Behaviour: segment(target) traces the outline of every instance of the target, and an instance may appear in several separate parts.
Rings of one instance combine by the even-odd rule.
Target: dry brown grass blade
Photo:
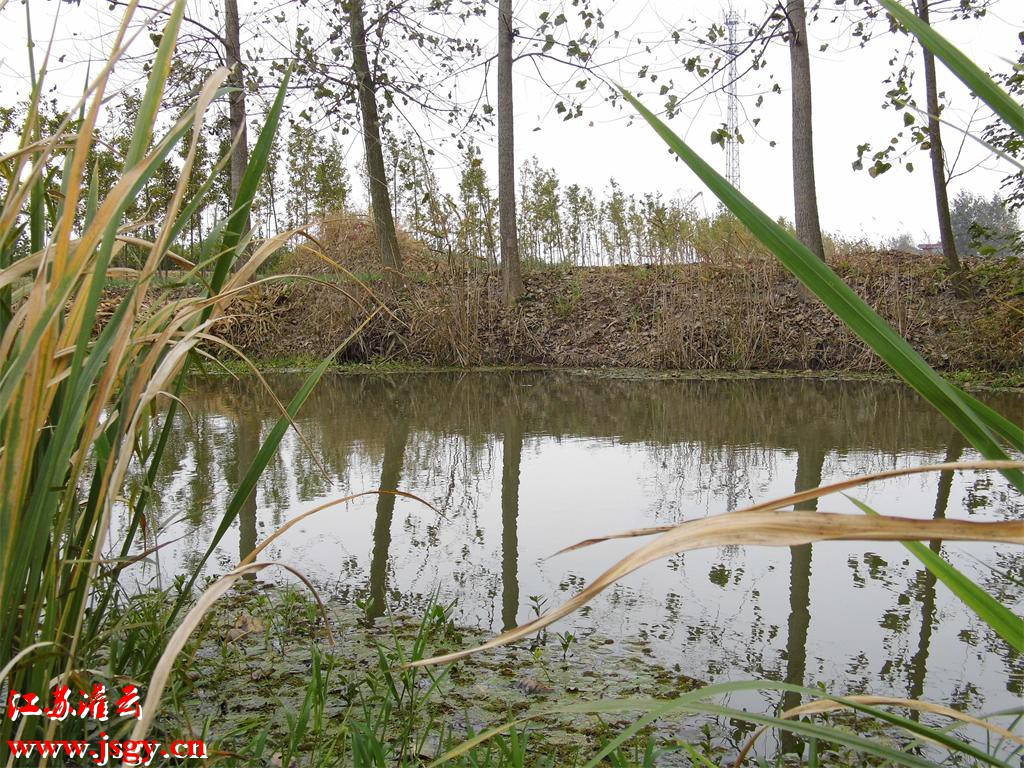
[[[288,410],[284,403],[280,400],[255,363],[238,348],[221,338],[211,334],[201,334],[199,338],[213,344],[223,346],[237,356],[249,368],[251,373],[255,375],[265,391],[270,397],[281,416],[288,421],[291,428],[296,434],[310,456],[316,464],[324,478],[329,477],[329,472],[314,450],[312,445],[307,439],[293,418],[289,415]]]
[[[190,637],[219,598],[224,595],[236,581],[248,573],[254,573],[273,566],[284,568],[302,580],[317,600],[323,617],[327,623],[326,610],[316,590],[306,577],[296,569],[284,563],[262,562],[239,566],[213,583],[199,598],[196,604],[184,618],[169,640],[155,667],[142,708],[142,715],[135,723],[130,738],[136,741],[144,737],[157,713],[162,694],[172,671],[176,659]],[[330,633],[329,621],[327,626]]]
[[[423,504],[440,516],[445,516],[432,505],[422,498],[407,492],[396,490],[381,490],[376,490],[360,492],[326,502],[293,518],[276,530],[243,559],[239,563],[240,567],[251,563],[268,546],[292,527],[307,518],[321,511],[353,500],[368,495],[393,495],[411,499]]]
[[[117,242],[127,245],[132,245],[147,251],[152,251],[156,244],[143,238],[122,234],[118,234],[116,237]],[[190,269],[195,268],[195,265],[187,259],[176,253],[168,249],[162,254],[162,258],[172,261],[180,266]],[[106,275],[111,276],[115,268],[108,268]],[[141,274],[140,270],[134,270],[136,273]]]
[[[9,323],[8,327],[0,341],[0,359],[6,360],[11,357],[15,341],[19,336],[27,314],[27,302],[23,302],[15,312]]]
[[[162,542],[146,549],[128,558],[104,559],[99,564],[109,568],[116,573],[118,573],[128,567],[144,560],[153,554],[164,548],[184,539],[187,535],[184,535]]]
[[[17,665],[21,660],[40,648],[55,645],[53,641],[40,641],[27,646],[21,650],[0,669],[0,680],[6,680],[8,675]]]
[[[306,230],[301,230],[301,234],[317,246],[318,251],[316,255],[340,272],[355,282],[369,295],[377,302],[392,319],[408,328],[408,324],[401,320],[388,309],[384,301],[377,296],[369,286],[352,272],[338,262],[327,255],[326,250],[317,238],[312,235]]]
[[[752,512],[777,510],[784,507],[839,492],[874,481],[922,473],[958,470],[983,470],[1024,469],[1024,462],[1008,461],[979,460],[946,463],[886,471],[860,476],[829,485],[823,486],[763,502],[728,513],[731,514],[744,514]],[[551,557],[612,540],[649,536],[668,532],[682,524],[668,525],[635,529],[583,540],[557,551]]]
[[[787,710],[779,715],[780,719],[789,719],[807,714],[820,714],[853,708],[848,703],[862,704],[868,706],[898,706],[925,713],[939,715],[980,727],[994,734],[1024,746],[1024,738],[1000,726],[948,707],[925,701],[895,697],[867,695],[842,696],[843,701],[828,699],[818,699]],[[733,764],[733,768],[740,768],[757,740],[769,729],[767,725],[756,731],[744,745]]]
[[[183,122],[191,122],[192,135],[172,198],[164,214],[165,225],[161,228],[142,272],[148,277],[155,273],[163,257],[169,249],[173,229],[170,225],[176,218],[182,204],[186,197],[199,142],[206,141],[201,130],[209,107],[212,103],[220,86],[228,78],[229,68],[221,66],[214,70],[207,78],[194,105],[191,120],[183,117]],[[140,303],[142,290],[135,300]]]
[[[408,666],[422,666],[452,662],[484,650],[500,646],[529,636],[585,605],[610,585],[651,562],[685,551],[727,545],[743,545],[787,547],[828,540],[888,541],[935,539],[1006,542],[1024,545],[1024,521],[998,522],[969,522],[950,520],[919,520],[887,516],[874,517],[813,512],[758,511],[726,514],[680,524],[639,548],[609,568],[584,589],[559,607],[532,621],[501,634],[476,647],[416,662]]]
[[[0,271],[0,288],[8,286],[37,269],[47,251],[42,250],[17,260],[14,263]]]
[[[292,237],[302,231],[302,227],[297,227],[278,234],[262,243],[228,281],[224,286],[224,290],[230,292],[237,288],[251,286],[250,279],[259,267],[276,251],[285,246]]]

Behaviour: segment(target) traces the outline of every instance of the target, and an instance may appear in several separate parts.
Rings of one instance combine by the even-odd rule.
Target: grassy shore
[[[822,311],[779,266],[760,257],[725,264],[534,269],[525,274],[526,294],[512,311],[501,306],[496,275],[441,269],[393,294],[377,282],[345,285],[336,281],[274,283],[237,301],[218,331],[266,368],[310,368],[359,325],[377,299],[387,306],[340,355],[340,365],[366,365],[375,370],[483,367],[638,369],[656,371],[886,373],[886,366],[835,317]],[[935,258],[903,254],[867,252],[846,255],[831,265],[934,366],[960,382],[1019,387],[1024,380],[1024,287],[1019,268],[1008,261],[976,264],[970,292],[955,291]],[[374,292],[374,300],[364,301],[366,289]]]

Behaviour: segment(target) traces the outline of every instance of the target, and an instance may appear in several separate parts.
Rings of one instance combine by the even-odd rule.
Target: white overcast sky
[[[892,52],[908,47],[908,39],[880,33],[866,50],[849,41],[823,11],[822,21],[811,26],[816,168],[822,228],[851,238],[884,236],[908,231],[918,243],[937,239],[927,154],[918,151],[913,174],[897,166],[876,180],[851,168],[859,143],[882,147],[899,127],[901,115],[880,109]],[[555,99],[542,77],[550,83],[573,82],[580,76],[551,65],[538,73],[530,62],[517,62],[516,92],[517,152],[519,161],[536,154],[542,164],[556,169],[563,184],[578,183],[603,191],[612,177],[628,190],[639,194],[656,191],[689,199],[703,190],[699,181],[666,153],[664,145],[644,125],[630,122],[628,114],[597,102],[581,119],[562,123],[552,109]],[[746,142],[741,148],[742,190],[771,215],[792,218],[789,124],[788,53],[781,42],[770,51],[769,70],[782,87],[782,95],[767,94],[761,110],[752,109],[757,86],[769,82],[764,74],[740,84],[745,116],[762,118],[759,127],[743,126]],[[54,72],[55,95],[65,99],[78,97],[85,74],[80,62],[102,55],[104,35],[120,17],[102,0],[83,0],[79,7],[51,0],[30,0],[35,35],[47,38],[53,28],[55,56],[65,56]],[[603,73],[620,83],[635,84],[638,66],[668,54],[643,55],[642,44],[664,37],[666,27],[690,17],[706,22],[723,17],[725,3],[658,0],[606,3],[608,29],[628,29],[622,40],[604,49],[602,62],[629,48],[633,55],[623,64],[608,64]],[[1024,27],[1024,1],[995,1],[985,20],[949,22],[940,29],[985,69],[1006,70],[1019,51],[1017,35]],[[10,0],[0,13],[0,103],[8,104],[26,93],[24,0]],[[961,152],[956,171],[973,169],[953,181],[951,194],[962,188],[990,196],[1009,167],[951,128],[943,129],[949,157]],[[689,103],[671,126],[723,171],[725,152],[709,143],[709,134],[725,120],[725,97],[716,93]],[[945,120],[978,133],[989,117],[939,63],[939,87],[951,97]],[[755,22],[765,14],[766,4],[757,0],[733,0],[739,17]],[[359,139],[349,135],[346,142],[353,180],[362,157]],[[492,184],[496,181],[492,136],[479,137]],[[541,5],[537,0],[519,0],[515,12],[525,20],[534,20]],[[494,8],[479,33],[483,45],[495,49]],[[189,0],[189,15],[209,19],[214,5],[204,0]],[[451,145],[437,155],[444,182],[446,166],[455,166],[459,152]],[[647,83],[636,87],[651,92],[644,101],[654,109],[663,102]],[[712,211],[716,203],[705,191],[696,205]],[[255,6],[251,0],[238,0],[243,21]],[[286,13],[299,12],[295,3],[281,4]],[[917,76],[915,86],[923,90],[923,76]]]

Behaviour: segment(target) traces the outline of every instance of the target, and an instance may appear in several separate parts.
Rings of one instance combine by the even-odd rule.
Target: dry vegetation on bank
[[[821,312],[773,258],[756,250],[744,257],[720,253],[694,264],[593,267],[538,266],[525,272],[525,296],[513,312],[502,308],[498,272],[435,257],[411,240],[405,241],[408,265],[406,290],[391,294],[370,269],[371,231],[355,224],[326,229],[322,242],[331,258],[366,279],[361,283],[301,248],[280,262],[279,271],[312,276],[316,282],[298,279],[270,286],[235,303],[235,317],[220,330],[257,360],[314,358],[326,355],[362,321],[377,298],[392,311],[378,316],[342,356],[348,362],[388,362],[444,366],[523,365],[704,370],[801,370],[882,371],[885,366],[831,313]],[[1024,370],[1024,272],[1016,260],[975,261],[970,293],[958,296],[942,268],[941,257],[894,252],[835,249],[829,264],[938,369],[1003,373]]]

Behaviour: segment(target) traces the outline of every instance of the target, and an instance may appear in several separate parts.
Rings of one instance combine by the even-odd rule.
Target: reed
[[[192,105],[170,117],[160,108],[186,3],[180,0],[170,5],[119,179],[101,200],[89,158],[114,69],[131,40],[136,3],[128,4],[109,55],[66,120],[50,135],[43,135],[38,111],[48,72],[48,54],[37,66],[30,53],[33,90],[17,149],[1,158],[9,181],[0,211],[0,606],[0,671],[4,694],[32,692],[44,699],[58,683],[92,688],[90,669],[106,663],[111,679],[151,673],[160,648],[147,648],[142,665],[124,670],[102,645],[105,627],[119,621],[119,578],[139,531],[145,529],[152,487],[170,432],[184,371],[223,342],[210,332],[234,299],[255,284],[257,270],[295,231],[256,244],[243,229],[281,116],[288,75],[281,82],[231,214],[204,243],[203,260],[194,264],[181,256],[175,242],[225,165],[223,159],[192,195],[187,185],[210,104],[224,95],[228,71],[221,67],[210,74]],[[161,162],[185,143],[179,183],[150,240],[139,236],[139,222],[126,220],[126,212]],[[287,406],[225,513],[219,536],[226,529],[328,361],[324,361]],[[51,719],[24,718],[0,721],[0,743],[9,738],[48,738],[65,725]],[[203,283],[202,294],[190,298],[162,293],[157,271],[169,261]],[[133,516],[117,550],[110,543],[112,511],[125,503]],[[146,256],[137,270],[111,267],[124,248],[142,249]],[[128,280],[124,294],[109,308],[100,302],[111,279]],[[171,622],[190,599],[197,567],[167,618]],[[11,286],[30,279],[28,292],[15,304]],[[59,168],[61,184],[58,194],[43,184]],[[134,484],[126,483],[129,467],[147,480]]]

